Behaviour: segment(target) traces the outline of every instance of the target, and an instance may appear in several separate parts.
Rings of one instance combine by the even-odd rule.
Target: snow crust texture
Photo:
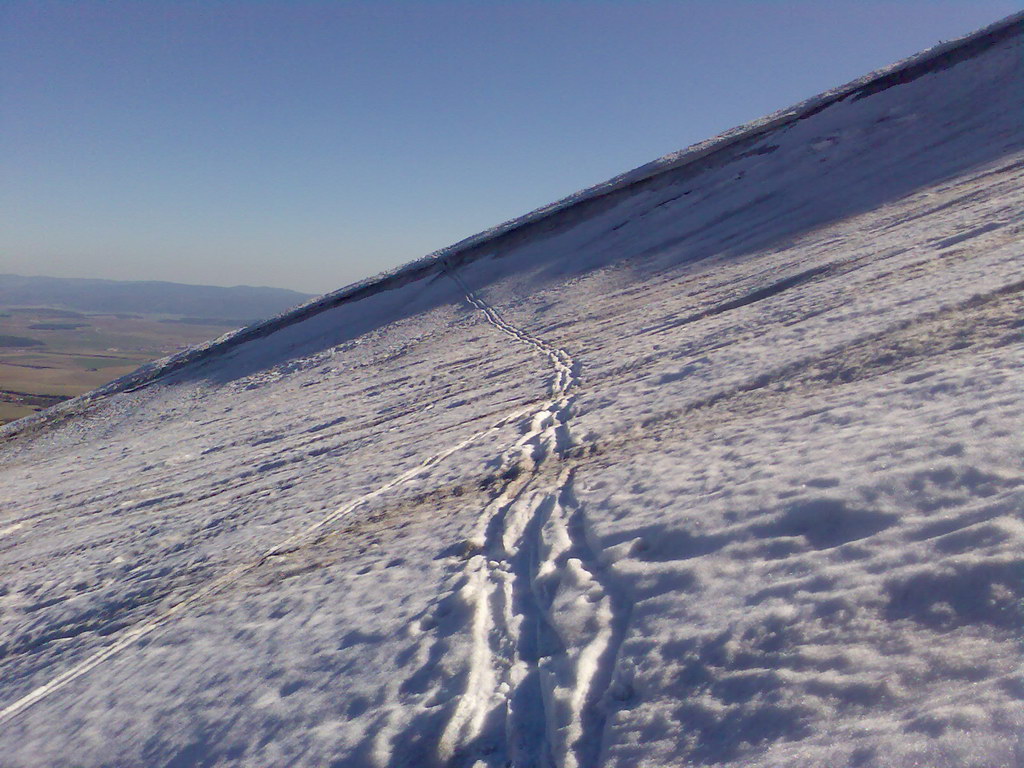
[[[1024,128],[1021,36],[1014,35],[951,66],[828,107],[769,131],[725,157],[673,169],[582,210],[566,209],[541,230],[440,259],[400,283],[204,357],[134,389],[88,397],[0,442],[0,766],[616,766],[1013,768],[1024,765],[1024,473],[1022,465]]]

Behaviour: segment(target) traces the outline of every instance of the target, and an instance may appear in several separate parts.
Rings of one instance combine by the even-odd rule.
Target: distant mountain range
[[[0,308],[45,307],[84,312],[157,314],[196,317],[213,317],[228,322],[244,324],[277,314],[311,298],[308,294],[279,288],[240,286],[228,287],[193,285],[154,281],[126,281],[20,276],[0,273]]]

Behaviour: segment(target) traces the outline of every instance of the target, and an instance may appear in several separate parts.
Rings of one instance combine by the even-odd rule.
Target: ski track
[[[324,529],[355,510],[390,490],[410,480],[484,436],[522,418],[534,406],[529,406],[506,415],[490,426],[471,435],[458,443],[430,456],[417,465],[375,489],[341,506],[243,564],[220,576],[150,619],[128,628],[111,644],[95,652],[83,661],[0,709],[0,725],[68,685],[147,636],[158,630],[189,609],[200,604],[273,558],[287,555],[301,547],[310,545],[322,538]]]
[[[470,665],[465,688],[440,738],[439,757],[446,764],[498,759],[503,765],[584,768],[598,764],[618,652],[629,620],[629,602],[617,588],[588,532],[586,517],[574,494],[572,459],[576,445],[570,429],[578,367],[566,350],[558,348],[508,322],[449,268],[445,271],[495,328],[547,356],[555,370],[550,399],[523,421],[524,434],[502,457],[499,474],[504,483],[482,511],[474,546],[479,551],[468,560],[460,589],[472,605]]]

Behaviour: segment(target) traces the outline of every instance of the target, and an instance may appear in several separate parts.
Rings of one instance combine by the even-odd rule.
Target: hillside
[[[102,389],[0,429],[0,752],[5,766],[659,766],[962,768],[1024,765],[1024,678],[1020,663],[1024,562],[1022,211],[1024,207],[1024,18],[1018,16],[421,259],[219,340],[145,367]]]

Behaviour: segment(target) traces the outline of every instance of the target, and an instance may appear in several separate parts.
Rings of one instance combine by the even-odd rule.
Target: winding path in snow
[[[488,722],[503,721],[504,758],[510,766],[542,765],[575,768],[596,765],[600,757],[609,689],[629,616],[629,603],[615,585],[588,531],[587,519],[573,492],[572,450],[577,444],[570,431],[579,369],[571,355],[505,320],[497,310],[472,291],[459,274],[448,268],[446,272],[493,327],[547,356],[555,371],[549,400],[523,421],[523,436],[503,454],[499,474],[503,481],[481,513],[475,545],[478,553],[468,560],[463,588],[473,605],[471,628],[473,645],[465,688],[440,740],[439,758],[446,761],[474,751],[476,741],[493,743],[494,735],[483,733]]]

